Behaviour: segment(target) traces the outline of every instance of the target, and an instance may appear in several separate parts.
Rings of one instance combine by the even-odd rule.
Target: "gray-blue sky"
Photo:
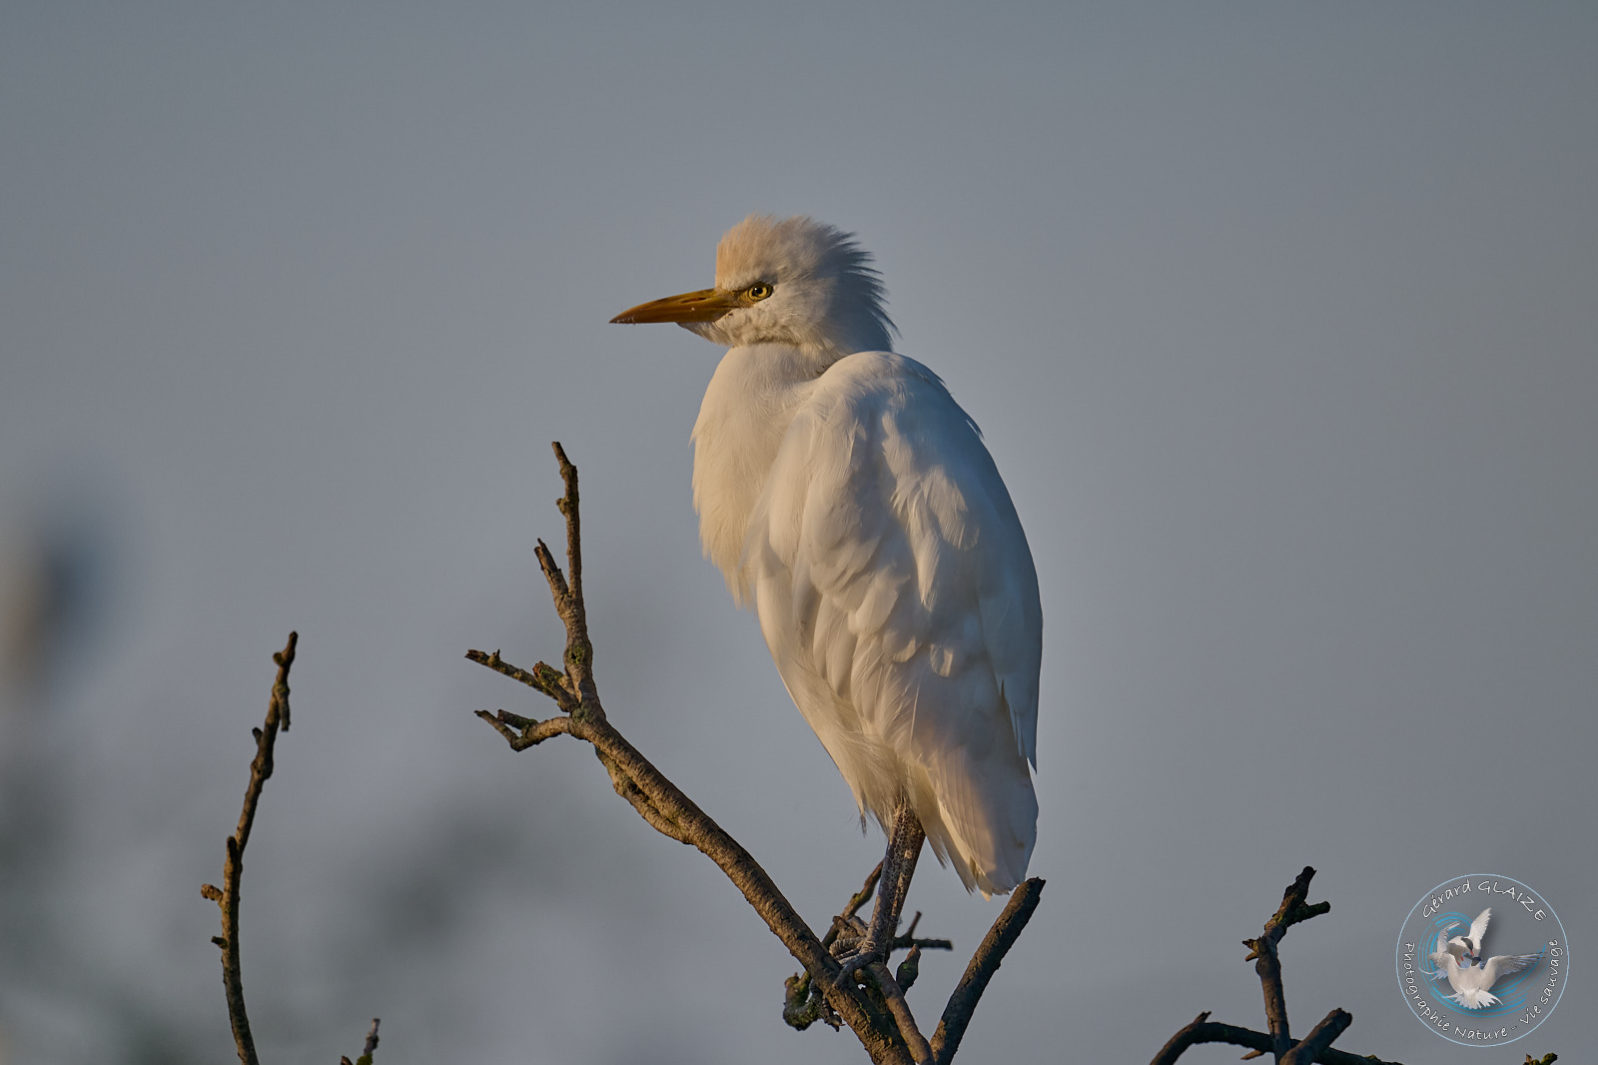
[[[759,854],[806,913],[821,923],[875,859],[840,780],[784,694],[754,628],[700,557],[688,494],[688,430],[718,352],[683,331],[607,326],[623,306],[709,282],[715,239],[748,211],[807,212],[854,231],[879,257],[905,351],[936,367],[985,431],[1038,555],[1047,620],[1035,871],[1052,880],[1037,922],[981,1007],[967,1049],[979,1058],[1142,1061],[1200,1008],[1237,1023],[1259,1022],[1259,992],[1238,948],[1305,862],[1334,911],[1288,938],[1288,1001],[1301,1027],[1338,1005],[1355,1013],[1344,1047],[1417,1063],[1458,1057],[1403,1014],[1390,973],[1392,938],[1417,894],[1455,873],[1499,870],[1546,892],[1575,940],[1574,982],[1559,1014],[1514,1052],[1588,1046],[1584,944],[1594,941],[1590,774],[1598,652],[1598,310],[1598,15],[1589,4],[1455,5],[691,5],[259,8],[14,5],[0,18],[0,530],[14,542],[63,513],[94,526],[110,583],[86,658],[56,671],[42,725],[0,737],[44,767],[58,807],[51,902],[72,916],[49,978],[0,967],[7,1041],[27,1060],[68,1061],[124,1045],[113,1023],[81,1024],[63,995],[89,970],[218,1055],[228,1047],[201,879],[214,879],[270,674],[268,653],[300,628],[296,715],[250,856],[246,953],[258,1029],[273,1056],[348,1052],[371,1014],[385,1017],[384,1061],[857,1061],[847,1037],[788,1033],[775,1016],[785,955],[703,860],[649,833],[580,750],[559,743],[515,758],[465,712],[521,697],[459,656],[476,645],[529,661],[559,646],[528,546],[558,533],[548,440],[561,438],[583,470],[599,677],[617,723]],[[911,901],[968,949],[996,911],[929,866]],[[935,960],[914,997],[931,1012],[958,968]],[[602,994],[625,1006],[596,1024],[583,1012]]]

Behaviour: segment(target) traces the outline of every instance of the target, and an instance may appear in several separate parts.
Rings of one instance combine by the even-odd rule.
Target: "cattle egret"
[[[720,568],[737,603],[753,609],[786,688],[852,790],[863,819],[869,811],[890,837],[873,918],[866,934],[845,961],[845,975],[885,956],[924,838],[971,891],[1007,893],[1023,879],[1035,841],[1037,805],[1029,770],[1035,757],[1042,618],[1034,564],[1012,501],[975,425],[929,368],[892,350],[880,276],[851,235],[811,219],[752,216],[732,227],[717,247],[715,287],[644,303],[613,318],[618,323],[674,322],[728,349],[710,381],[694,429],[693,493],[705,554]]]

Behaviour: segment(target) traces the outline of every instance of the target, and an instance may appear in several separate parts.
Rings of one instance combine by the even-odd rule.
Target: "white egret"
[[[892,351],[879,274],[850,235],[811,219],[754,216],[731,228],[718,247],[714,287],[641,304],[612,319],[622,323],[674,322],[728,349],[710,381],[694,429],[693,494],[705,553],[721,570],[737,603],[753,608],[787,690],[848,783],[864,817],[868,811],[890,836],[875,910],[868,932],[846,963],[846,973],[881,958],[893,935],[924,838],[971,890],[1006,893],[1023,880],[1035,841],[1037,806],[1029,769],[1034,763],[1042,618],[1034,564],[1012,501],[973,423],[931,369]]]

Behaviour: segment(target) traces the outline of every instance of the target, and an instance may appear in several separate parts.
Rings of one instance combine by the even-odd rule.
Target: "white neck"
[[[694,445],[693,488],[694,506],[700,517],[701,544],[707,557],[721,569],[736,600],[743,602],[746,596],[739,573],[749,518],[760,495],[783,438],[797,410],[837,354],[811,352],[788,345],[764,344],[730,348],[719,364],[707,388],[692,435]]]

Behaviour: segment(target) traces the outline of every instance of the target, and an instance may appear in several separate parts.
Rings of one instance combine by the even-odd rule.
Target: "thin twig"
[[[1034,876],[1017,887],[969,963],[959,983],[949,998],[931,1043],[934,1061],[943,1065],[954,1057],[979,1000],[1008,951],[1024,929],[1040,901],[1044,880]]]
[[[503,736],[514,750],[524,750],[556,735],[567,734],[571,731],[571,718],[562,717],[543,720],[532,720],[513,715],[501,710],[496,713],[478,709],[474,714],[487,722]]]
[[[1207,1020],[1210,1014],[1206,1010],[1176,1033],[1151,1061],[1151,1065],[1171,1065],[1192,1045],[1203,1043],[1220,1043],[1249,1048],[1251,1057],[1271,1052],[1272,1038],[1269,1033]],[[1400,1065],[1370,1056],[1363,1056],[1327,1047],[1319,1052],[1313,1059],[1325,1065]]]
[[[881,874],[883,863],[880,859],[867,876],[861,889],[850,897],[845,906],[835,918],[822,940],[823,944],[830,948],[837,939],[839,934],[840,922],[846,924],[873,895]]]
[[[274,745],[279,729],[288,730],[290,720],[288,676],[296,653],[297,632],[290,632],[285,649],[272,655],[278,669],[263,727],[252,730],[257,746],[236,832],[227,838],[223,888],[202,884],[202,895],[218,904],[221,911],[222,934],[212,939],[221,948],[225,996],[238,1055],[242,1065],[259,1065],[245,1005],[240,954],[240,899],[243,869],[243,854],[251,832],[256,811],[265,782],[272,774]]]
[[[566,491],[556,505],[566,519],[567,552],[571,594],[577,612],[578,628],[586,634],[586,615],[584,598],[581,547],[580,500],[578,486],[578,470],[569,460],[560,442],[554,441],[552,446]]]
[[[379,1018],[374,1018],[366,1038],[361,1056],[352,1063],[347,1056],[341,1057],[340,1061],[341,1065],[373,1065],[374,1054],[379,1042],[378,1031],[380,1022]]]
[[[555,701],[568,714],[577,707],[577,698],[564,688],[561,674],[542,662],[537,663],[532,670],[524,670],[502,660],[499,651],[485,652],[473,649],[466,653],[467,658],[539,691]]]
[[[602,717],[593,670],[593,647],[588,633],[583,588],[579,481],[577,468],[568,459],[561,444],[557,440],[552,445],[565,490],[556,505],[566,520],[567,553],[569,580],[563,578],[548,549],[540,539],[536,552],[540,565],[550,584],[555,607],[567,630],[567,643],[563,656],[568,689],[578,698],[579,706]]]

